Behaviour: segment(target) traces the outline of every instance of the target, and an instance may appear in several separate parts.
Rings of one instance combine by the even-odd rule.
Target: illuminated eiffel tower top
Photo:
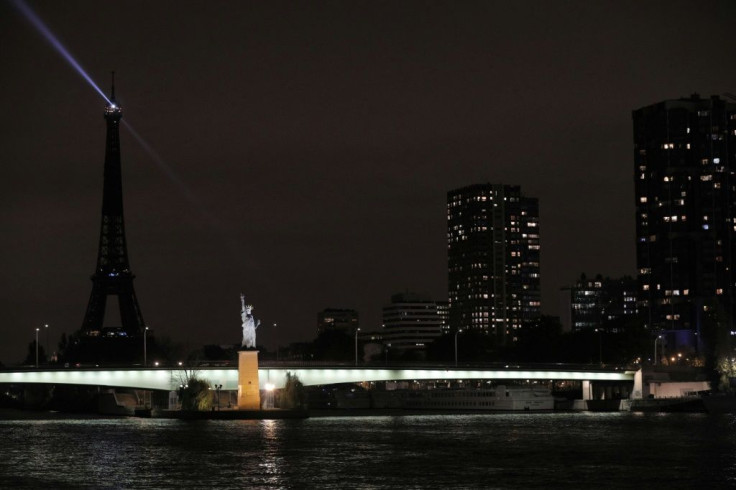
[[[122,110],[115,100],[113,71],[112,92],[104,112],[107,127],[104,169],[104,178],[101,227],[96,270],[92,276],[93,286],[82,328],[88,336],[123,336],[128,337],[140,335],[145,327],[133,287],[134,276],[130,270],[124,226],[123,211],[122,180],[119,129]],[[117,296],[120,310],[120,325],[104,325],[106,304],[108,296]]]

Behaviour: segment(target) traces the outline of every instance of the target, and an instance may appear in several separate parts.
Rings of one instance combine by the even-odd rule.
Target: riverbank
[[[118,416],[89,413],[80,413],[64,412],[45,410],[27,410],[11,408],[0,408],[0,421],[5,420],[57,420],[92,419],[105,419],[118,418]]]
[[[137,412],[137,416],[144,417],[171,419],[194,420],[261,420],[284,419],[301,419],[309,417],[310,415],[309,410],[294,410],[278,409],[256,410],[244,410],[230,409],[228,410],[204,411],[174,410],[156,410],[150,411],[146,414]]]

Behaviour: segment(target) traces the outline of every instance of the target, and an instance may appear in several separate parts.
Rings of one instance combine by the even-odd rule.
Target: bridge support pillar
[[[243,410],[260,410],[260,392],[258,372],[259,367],[258,362],[258,350],[239,350],[238,375],[238,409]]]
[[[585,381],[582,381],[582,399],[585,400],[589,400],[593,399],[593,387],[591,381],[587,380],[583,380]]]

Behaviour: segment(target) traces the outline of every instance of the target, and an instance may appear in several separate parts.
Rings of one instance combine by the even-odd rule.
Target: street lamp
[[[360,330],[360,328],[356,328],[355,333],[355,365],[357,368],[358,364],[358,333]]]
[[[215,384],[216,395],[217,405],[217,410],[220,410],[220,390],[221,390],[223,385],[221,384]]]
[[[280,345],[279,347],[278,342],[277,340],[276,353],[276,362],[280,361],[279,360],[279,353]],[[278,322],[273,322],[273,327],[276,328],[278,324],[276,323]]]
[[[455,363],[455,367],[457,367],[458,363],[458,351],[457,344],[458,334],[462,332],[462,330],[456,330],[454,337],[454,343]]]
[[[595,333],[596,331],[599,335],[599,362],[602,366],[603,365],[602,358],[602,329],[595,329]]]
[[[144,343],[143,341],[144,347],[144,367],[147,367],[147,333],[149,329],[150,328],[146,326],[144,329]]]
[[[44,328],[46,332],[46,349],[47,365],[50,361],[50,356],[51,352],[49,348],[50,347],[49,338],[49,328],[48,330],[49,325],[45,323]]]
[[[39,366],[39,355],[38,340],[40,328],[36,328],[35,341],[35,357],[36,361],[35,362],[35,367],[38,368]]]
[[[663,336],[659,335],[655,338],[654,345],[654,365],[657,365],[658,356],[657,349],[657,343],[663,338],[661,337]]]

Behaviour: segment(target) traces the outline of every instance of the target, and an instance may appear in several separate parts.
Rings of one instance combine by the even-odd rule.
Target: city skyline
[[[237,343],[239,336],[238,296],[242,291],[264,323],[258,338],[268,346],[313,338],[316,313],[328,307],[355,308],[364,326],[380,325],[381,307],[392,293],[410,288],[443,300],[447,293],[446,191],[479,182],[518,185],[540,201],[542,312],[557,315],[557,291],[584,271],[614,276],[635,273],[632,109],[698,92],[705,97],[733,91],[736,77],[728,21],[736,11],[731,2],[708,2],[694,11],[693,3],[566,3],[566,10],[539,2],[508,4],[487,3],[268,4],[144,3],[28,2],[103,90],[109,86],[109,71],[116,70],[118,98],[132,127],[149,144],[149,152],[125,128],[121,133],[126,230],[138,299],[153,332],[198,346],[204,343]],[[62,59],[8,1],[0,4],[3,75],[1,130],[4,153],[2,188],[4,289],[0,296],[5,317],[0,360],[6,364],[22,360],[37,328],[49,323],[51,342],[81,327],[96,255],[104,157],[104,100]]]

